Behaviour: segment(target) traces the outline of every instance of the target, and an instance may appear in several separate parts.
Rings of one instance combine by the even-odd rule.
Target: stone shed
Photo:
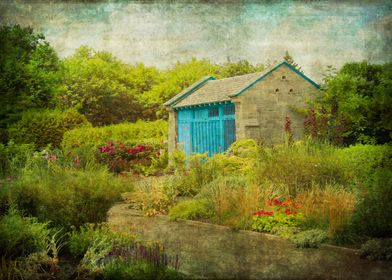
[[[284,129],[286,116],[290,118],[292,131],[295,139],[302,138],[304,127],[304,117],[297,109],[306,107],[306,100],[318,92],[319,86],[313,81],[287,62],[283,62],[262,72],[221,79],[210,76],[204,77],[173,97],[164,104],[169,110],[169,153],[178,148],[183,149],[187,155],[206,152],[210,155],[224,151],[236,140],[248,138],[254,139],[268,145],[284,142]]]

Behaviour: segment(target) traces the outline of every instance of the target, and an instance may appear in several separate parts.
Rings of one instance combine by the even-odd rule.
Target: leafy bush
[[[270,232],[276,227],[284,226],[287,227],[299,227],[303,220],[302,214],[297,212],[299,207],[298,203],[287,197],[282,201],[278,198],[273,198],[270,202],[270,211],[263,209],[254,213],[253,218],[252,229],[257,231],[261,231]]]
[[[338,183],[345,185],[347,181],[338,159],[336,158],[335,153],[338,148],[333,147],[332,145],[308,141],[306,142],[297,142],[291,146],[278,146],[271,148],[264,148],[262,156],[259,171],[255,179],[259,181],[267,180],[277,185],[284,184],[288,189],[289,195],[294,196],[299,192],[309,190],[314,183],[322,187],[329,184]]]
[[[29,111],[24,113],[21,120],[14,124],[9,129],[9,138],[20,144],[26,143],[30,143],[34,144],[36,148],[42,148],[50,145],[54,147],[60,147],[64,133],[67,131],[77,127],[90,125],[85,117],[75,111],[69,110],[63,112],[57,111],[43,110],[45,111]]]
[[[22,144],[18,145],[11,141],[6,145],[0,144],[0,177],[11,176],[15,176],[25,165],[29,157],[31,157],[34,151],[34,147],[30,144]]]
[[[124,171],[128,171],[132,168],[142,172],[147,170],[148,167],[151,166],[154,159],[160,156],[160,151],[154,151],[154,148],[146,145],[140,145],[133,147],[123,143],[116,143],[109,141],[106,146],[100,147],[96,153],[96,156],[99,162],[106,164],[111,171],[118,173]]]
[[[205,199],[193,199],[189,200],[181,201],[171,208],[170,207],[169,216],[171,220],[184,219],[194,220],[201,219],[206,219],[210,218],[213,214],[211,207]]]
[[[86,253],[90,247],[97,243],[104,243],[111,247],[114,243],[122,245],[130,244],[135,242],[135,236],[128,234],[117,233],[110,230],[106,224],[85,224],[78,229],[74,228],[73,229],[70,236],[69,247],[70,252],[73,256],[78,257],[83,257]]]
[[[104,168],[99,166],[92,166],[91,169],[84,169],[64,167],[55,160],[37,158],[39,165],[25,170],[21,176],[9,189],[11,200],[17,204],[19,208],[29,214],[37,217],[43,221],[50,220],[56,225],[60,225],[68,228],[71,226],[79,226],[85,223],[92,222],[100,222],[105,220],[107,210],[112,206],[114,202],[120,199],[120,194],[127,189],[127,183],[121,178],[115,177]]]
[[[138,121],[134,123],[124,123],[99,127],[80,128],[74,129],[65,133],[62,145],[66,150],[82,146],[86,146],[90,147],[94,150],[99,147],[110,141],[116,142],[127,143],[128,145],[135,146],[143,143],[143,144],[152,146],[158,149],[160,148],[164,148],[167,140],[167,121],[161,120],[151,122],[145,121]]]
[[[392,170],[390,166],[376,170],[366,183],[368,186],[364,188],[360,189],[359,198],[359,202],[354,212],[352,220],[351,229],[358,233],[373,237],[387,237],[391,236],[392,232]]]
[[[369,240],[361,246],[361,257],[363,258],[367,258],[371,260],[384,260],[391,261],[392,259],[392,241],[391,237],[386,239],[373,239]]]
[[[290,240],[295,243],[297,247],[302,248],[315,248],[319,247],[319,245],[327,240],[328,236],[327,232],[323,230],[317,229],[313,229],[309,230],[303,231],[291,236]]]
[[[47,223],[39,223],[36,218],[24,217],[15,208],[11,208],[5,216],[1,217],[0,224],[0,254],[5,257],[9,258],[13,258],[22,256],[26,256],[33,253],[37,253],[46,252],[48,244],[47,239],[50,234]]]

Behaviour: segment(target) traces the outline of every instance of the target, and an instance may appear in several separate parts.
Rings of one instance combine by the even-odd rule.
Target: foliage
[[[130,262],[122,259],[123,258],[117,258],[107,262],[103,271],[103,279],[119,279],[117,280],[126,279],[182,279],[182,277],[176,270],[169,268],[164,268],[156,267],[150,263],[145,261],[134,261]]]
[[[247,61],[245,60],[240,60],[236,62],[227,61],[227,62],[220,65],[219,66],[219,75],[223,77],[224,78],[242,75],[251,73],[260,72],[264,70],[264,66],[263,64],[253,65]]]
[[[142,96],[146,105],[154,106],[158,118],[167,118],[167,112],[163,106],[163,103],[169,99],[205,76],[212,76],[218,72],[218,67],[206,60],[197,60],[194,58],[189,61],[182,63],[178,62],[169,70],[163,73],[162,82],[153,86],[151,90]]]
[[[178,272],[179,262],[178,256],[173,260],[165,253],[163,247],[157,243],[147,244],[141,244],[137,241],[135,236],[127,233],[122,233],[111,231],[106,224],[97,225],[89,224],[83,226],[78,230],[73,230],[70,237],[70,251],[74,256],[83,257],[78,271],[87,270],[87,276],[103,277],[103,279],[123,279],[129,277],[139,279],[178,279]]]
[[[135,121],[140,118],[143,110],[142,106],[138,99],[138,96],[149,90],[159,77],[157,69],[139,64],[134,67],[125,64],[116,58],[110,53],[102,51],[94,51],[86,46],[82,46],[70,57],[64,60],[64,66],[65,70],[64,79],[64,89],[59,96],[58,101],[60,106],[66,108],[75,108],[81,113],[86,116],[89,121],[95,125],[103,125],[114,124],[126,121]]]
[[[18,25],[12,26],[0,26],[0,94],[2,102],[0,104],[0,128],[5,128],[10,124],[18,120],[20,113],[30,109],[45,108],[53,108],[53,100],[61,86],[61,78],[62,74],[61,63],[54,50],[40,33],[34,33],[33,29],[29,27],[22,27]]]
[[[366,258],[372,260],[382,260],[391,261],[392,259],[392,240],[391,238],[387,238],[385,239],[373,239],[369,240],[361,246],[361,256],[362,258]]]
[[[342,134],[343,143],[347,144],[351,144],[360,142],[365,143],[386,143],[391,141],[392,129],[391,125],[392,99],[390,93],[392,89],[392,63],[380,65],[370,64],[366,62],[359,63],[347,63],[337,72],[336,76],[331,76],[326,78],[326,84],[323,90],[323,95],[315,102],[314,106],[319,113],[321,118],[325,118],[324,127],[324,137],[332,140],[336,138],[336,134]]]
[[[355,194],[346,190],[341,186],[337,185],[329,185],[324,188],[315,185],[310,190],[298,194],[297,199],[301,204],[301,211],[304,216],[304,227],[309,228],[323,228],[328,230],[328,234],[331,239],[343,233],[350,222],[355,209],[356,199]]]
[[[252,229],[258,231],[272,232],[274,227],[278,227],[282,226],[289,227],[298,227],[302,222],[303,218],[302,214],[297,212],[299,207],[298,203],[287,196],[282,202],[279,198],[274,198],[269,202],[271,211],[265,210],[263,209],[254,213],[253,218]]]
[[[166,182],[165,178],[161,178],[146,178],[135,185],[134,191],[123,195],[124,199],[132,204],[134,208],[143,210],[146,216],[154,216],[158,214],[167,214],[170,207],[174,204],[176,195],[178,195],[174,192],[169,192],[165,191],[164,184]]]
[[[251,222],[251,218],[248,213],[255,212],[264,194],[261,189],[257,185],[251,184],[249,182],[246,178],[233,176],[222,177],[220,176],[203,187],[198,197],[205,199],[213,210],[213,215],[210,219],[217,223],[222,224],[239,229],[246,229],[250,228]]]
[[[43,148],[49,145],[53,147],[59,147],[62,141],[63,136],[65,132],[74,128],[88,126],[89,124],[85,117],[75,111],[69,110],[63,112],[55,110],[51,111],[47,109],[42,111],[30,111],[23,113],[21,120],[14,124],[9,129],[9,138],[19,144],[28,143],[34,144],[36,148]]]
[[[0,144],[0,177],[8,176],[12,177],[17,175],[25,165],[29,158],[33,155],[34,149],[33,145],[29,144],[22,144],[18,145],[11,141],[6,145]]]
[[[138,121],[134,123],[125,123],[100,127],[94,127],[74,129],[64,134],[62,145],[65,150],[71,150],[74,148],[84,146],[90,147],[94,150],[105,143],[110,141],[127,143],[129,145],[137,145],[141,143],[158,147],[164,148],[167,137],[167,122],[163,120],[151,121],[153,122],[143,121]]]
[[[36,218],[27,217],[23,217],[17,209],[11,207],[5,216],[1,217],[0,224],[0,251],[1,255],[7,258],[13,258],[22,256],[26,256],[33,253],[37,253],[46,252],[47,246],[47,238],[50,233],[47,223],[39,223]]]
[[[116,143],[109,141],[105,146],[98,148],[96,155],[99,162],[107,165],[111,171],[117,172],[125,171],[129,171],[133,165],[140,165],[147,166],[151,165],[152,159],[160,155],[159,151],[155,151],[152,147],[144,145],[140,145],[133,147],[123,143]]]
[[[294,196],[298,193],[304,191],[309,190],[314,183],[322,187],[330,184],[339,183],[343,185],[347,185],[348,181],[341,167],[341,162],[335,157],[337,148],[329,144],[309,141],[297,142],[291,146],[286,146],[282,145],[264,149],[256,177],[257,181],[267,180],[277,185],[284,184],[288,189],[289,195]]]
[[[86,224],[81,226],[78,230],[74,227],[70,235],[69,250],[72,255],[76,257],[82,257],[85,255],[89,248],[98,243],[104,243],[111,247],[114,243],[124,245],[135,242],[136,238],[135,236],[129,234],[119,233],[110,230],[106,224]]]
[[[201,219],[207,219],[212,217],[213,213],[210,208],[211,208],[207,200],[203,199],[194,199],[189,200],[181,201],[171,208],[170,207],[169,216],[171,220],[184,219],[194,220]]]
[[[322,230],[318,229],[310,229],[312,230],[308,230],[300,232],[290,237],[290,240],[295,243],[297,247],[302,248],[315,248],[319,247],[319,245],[327,240],[328,236],[326,232]]]
[[[358,233],[373,237],[389,237],[392,233],[392,186],[392,173],[391,164],[387,167],[378,169],[369,179],[367,187],[360,190],[359,198],[359,202],[354,213],[351,228]]]
[[[105,220],[107,210],[112,206],[114,202],[120,199],[120,193],[130,188],[123,179],[115,177],[104,168],[96,165],[85,169],[63,165],[56,155],[51,155],[42,157],[37,155],[18,179],[9,186],[8,190],[11,201],[17,205],[22,210],[29,214],[37,217],[42,221],[50,220],[53,224],[69,228],[72,226],[79,226],[88,222],[100,222]]]
[[[205,59],[198,60],[193,57],[191,60],[183,62],[178,62],[168,70],[162,72],[162,78],[160,82],[155,84],[150,90],[141,96],[145,106],[152,108],[155,111],[158,118],[167,118],[167,112],[163,106],[163,103],[190,86],[190,85],[207,76],[213,76],[217,78],[223,78],[262,71],[264,68],[263,64],[253,65],[244,59],[233,63],[229,61],[220,65],[219,64],[215,64]]]

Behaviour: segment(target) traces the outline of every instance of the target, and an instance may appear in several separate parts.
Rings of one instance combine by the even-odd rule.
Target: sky
[[[287,49],[308,76],[319,82],[326,66],[331,65],[338,67],[347,62],[367,60],[373,63],[381,63],[392,61],[392,1],[298,1],[119,1],[39,1],[3,0],[0,4],[0,24],[19,24],[23,26],[32,26],[34,30],[42,33],[62,58],[71,55],[80,45],[87,45],[97,50],[107,50],[125,62],[132,64],[138,62],[167,69],[177,61],[185,61],[194,57],[208,59],[213,62],[219,63],[227,61],[247,60],[253,63],[273,64],[281,61]]]

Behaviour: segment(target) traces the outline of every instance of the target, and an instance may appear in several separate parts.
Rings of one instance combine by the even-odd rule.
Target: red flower
[[[156,153],[157,158],[158,157],[162,154],[158,151],[157,153]]]
[[[252,214],[255,216],[260,216],[264,214],[265,213],[264,210],[261,210]]]

